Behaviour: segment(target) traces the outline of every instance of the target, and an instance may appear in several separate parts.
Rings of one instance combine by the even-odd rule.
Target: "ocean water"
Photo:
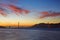
[[[38,30],[34,29],[33,30],[31,29],[0,29],[0,40],[60,40],[60,31],[59,31],[54,30],[56,31],[52,30],[54,31],[50,30],[40,30],[36,29]]]

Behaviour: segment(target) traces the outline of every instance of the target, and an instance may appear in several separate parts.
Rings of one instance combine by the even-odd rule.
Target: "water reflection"
[[[0,29],[0,40],[60,40],[60,31],[54,31],[42,30],[35,30],[23,29]]]

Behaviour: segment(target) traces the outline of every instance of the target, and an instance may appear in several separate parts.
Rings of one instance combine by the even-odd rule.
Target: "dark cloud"
[[[0,14],[3,16],[7,16],[7,14],[2,7],[1,9],[0,7]]]

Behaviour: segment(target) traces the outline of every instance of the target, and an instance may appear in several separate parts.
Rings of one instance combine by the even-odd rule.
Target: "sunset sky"
[[[0,26],[17,26],[19,21],[20,26],[30,26],[35,24],[38,24],[38,23],[60,23],[60,0],[0,0]],[[17,9],[13,8],[11,5],[12,5],[18,8]],[[3,14],[1,13],[1,11],[3,11]],[[26,11],[25,10],[27,10],[27,13],[25,13]],[[22,11],[22,13],[21,12]],[[18,9],[19,8],[19,9]]]

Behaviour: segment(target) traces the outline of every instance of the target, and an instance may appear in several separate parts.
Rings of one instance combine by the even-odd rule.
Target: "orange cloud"
[[[22,12],[26,12],[24,13],[27,14],[30,12],[27,10],[25,10],[16,6],[12,5],[7,6],[12,10],[18,15],[18,14],[22,14]]]
[[[7,9],[7,6],[9,10],[10,9],[17,15],[19,15],[23,13],[24,11],[24,14],[27,14],[31,11],[23,9],[11,4],[7,5],[8,4],[0,4],[2,7],[6,7]]]
[[[24,14],[27,14],[31,11],[26,10],[22,10],[26,13]]]
[[[53,13],[47,12],[41,12],[42,16],[40,16],[40,18],[51,17],[60,16],[60,12],[51,12]]]
[[[49,12],[40,12],[44,15],[49,14]]]

